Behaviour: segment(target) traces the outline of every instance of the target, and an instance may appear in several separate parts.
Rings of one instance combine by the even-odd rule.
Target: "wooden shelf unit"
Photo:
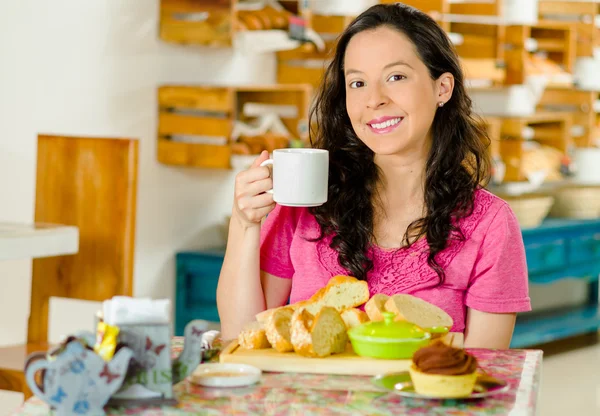
[[[598,105],[597,103],[600,98],[600,93],[595,91],[585,91],[572,88],[547,88],[544,93],[538,105],[538,110],[547,112],[554,111],[567,111],[572,113],[573,121],[573,141],[576,147],[589,147],[593,146],[595,141],[600,139],[600,131],[598,131],[598,119],[600,116],[595,110]]]
[[[541,22],[559,22],[564,25],[566,20],[570,20],[576,34],[576,56],[593,56],[594,48],[600,47],[600,30],[595,23],[597,16],[600,15],[600,3],[588,1],[569,1],[539,0],[538,6],[539,12],[539,18]]]
[[[505,181],[509,182],[526,180],[522,173],[523,147],[524,142],[531,140],[555,148],[565,155],[569,153],[573,144],[571,135],[572,123],[572,114],[568,112],[539,112],[533,115],[525,117],[512,117],[502,118],[500,149],[500,155],[506,165]],[[531,139],[524,139],[528,131],[533,133]]]
[[[234,35],[235,11],[237,0],[205,0],[201,1],[189,0],[160,0],[160,11],[159,36],[163,41],[182,44],[191,44],[218,47],[228,47],[232,46]]]
[[[322,37],[325,43],[325,50],[319,51],[313,43],[307,43],[295,49],[277,52],[277,82],[282,84],[305,83],[309,84],[316,89],[319,85],[322,79],[325,69],[328,64],[335,46],[337,38],[354,18],[350,16],[325,16],[315,14],[311,16],[309,26]]]
[[[299,124],[307,121],[312,88],[306,84],[295,85],[243,86],[234,87],[165,85],[159,88],[158,93],[159,112],[157,158],[163,164],[209,168],[229,169],[232,152],[231,134],[235,120],[246,121],[242,111],[244,104],[250,102],[265,104],[293,105],[297,106],[297,117],[280,119],[294,137],[297,133]],[[209,143],[203,143],[175,140],[179,135],[194,138],[204,137]]]
[[[546,22],[537,24],[533,26],[506,26],[503,52],[503,59],[506,64],[506,85],[523,84],[529,74],[527,67],[530,53],[542,52],[553,62],[557,64],[567,73],[573,73],[576,56],[575,32],[572,26],[559,23]],[[532,42],[538,47],[532,52],[527,49],[527,44]]]

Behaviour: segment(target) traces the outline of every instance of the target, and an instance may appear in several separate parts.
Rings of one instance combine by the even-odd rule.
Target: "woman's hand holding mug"
[[[270,168],[265,166],[260,165],[270,157],[267,151],[263,151],[260,155],[253,163],[249,169],[241,172],[237,175],[235,180],[234,203],[234,211],[233,216],[246,228],[259,225],[262,219],[275,208],[275,204],[273,200],[273,194],[268,192],[273,186]]]

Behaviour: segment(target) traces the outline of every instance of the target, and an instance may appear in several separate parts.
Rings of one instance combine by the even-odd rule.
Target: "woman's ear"
[[[443,74],[438,78],[437,83],[437,92],[438,96],[437,98],[437,102],[445,103],[449,101],[452,95],[453,90],[454,86],[454,76],[449,72]]]

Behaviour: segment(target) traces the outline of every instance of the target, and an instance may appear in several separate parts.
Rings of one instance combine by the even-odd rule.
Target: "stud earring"
[[[438,108],[439,106],[440,108],[444,106],[444,102],[439,102],[438,104]]]

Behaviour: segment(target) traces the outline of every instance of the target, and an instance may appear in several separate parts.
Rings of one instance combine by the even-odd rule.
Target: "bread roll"
[[[251,12],[247,11],[239,11],[237,17],[248,30],[263,30],[263,25],[261,19]]]
[[[269,30],[273,28],[273,23],[269,14],[265,9],[260,9],[262,10],[258,10],[250,12],[251,13],[259,19],[260,19],[262,25],[262,29],[260,30]]]
[[[365,305],[365,311],[371,321],[381,321],[384,319],[382,313],[386,311],[385,304],[388,300],[389,296],[382,294],[374,294]]]
[[[267,320],[265,325],[266,335],[269,342],[273,348],[280,352],[289,352],[294,350],[293,346],[291,343],[291,319],[294,312],[294,309],[290,307],[284,307],[278,309],[271,314]]]
[[[451,317],[442,309],[420,298],[406,294],[396,294],[388,299],[385,306],[386,311],[397,313],[395,320],[404,320],[415,324],[423,328],[440,327],[438,326],[448,327],[452,327],[453,321]]]
[[[246,325],[240,333],[238,337],[238,342],[241,347],[247,349],[264,349],[272,347],[266,336],[266,332],[264,327],[261,323],[257,322],[251,322]]]

